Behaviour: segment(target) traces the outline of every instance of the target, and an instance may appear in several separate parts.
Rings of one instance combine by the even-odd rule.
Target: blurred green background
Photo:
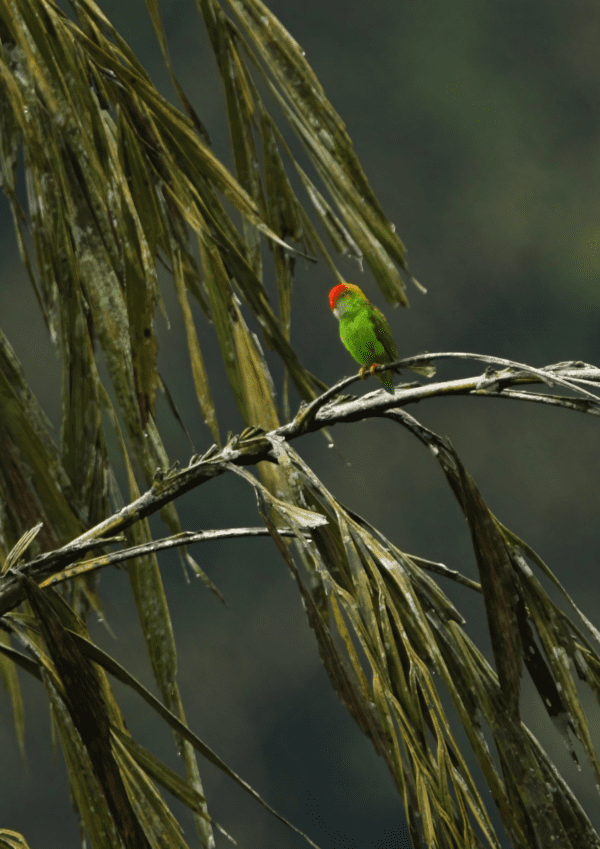
[[[599,167],[600,8],[593,2],[458,2],[390,0],[372,4],[336,0],[276,1],[269,5],[298,42],[346,125],[373,189],[407,247],[411,271],[428,290],[427,296],[409,288],[410,311],[387,307],[371,277],[350,260],[339,260],[339,269],[386,311],[402,356],[425,350],[487,353],[539,366],[573,358],[600,365],[598,318],[600,259]],[[331,691],[294,584],[269,539],[196,546],[193,554],[227,599],[226,609],[197,582],[186,584],[175,557],[160,559],[179,652],[179,681],[190,726],[273,805],[326,849],[408,847],[402,805],[384,766]],[[600,622],[597,419],[552,408],[484,398],[452,398],[426,402],[407,411],[438,433],[449,437],[497,517],[538,551],[592,622]],[[370,421],[332,429],[342,460],[318,433],[296,441],[294,447],[342,502],[366,517],[402,549],[478,577],[466,525],[434,459],[409,434],[387,422]],[[0,761],[12,784],[3,783],[0,826],[23,832],[33,849],[77,846],[77,820],[70,805],[62,756],[52,754],[46,700],[39,684],[21,676],[25,696],[28,767],[23,766],[15,741],[9,700],[0,692]],[[0,321],[39,400],[59,432],[60,368],[17,253],[8,205],[0,199]],[[160,3],[176,74],[212,138],[215,153],[232,166],[221,86],[193,1]],[[291,340],[305,366],[330,384],[356,368],[341,343],[325,297],[335,281],[326,267],[297,265]],[[199,761],[211,812],[244,847],[306,846],[209,765]],[[159,366],[199,451],[211,443],[194,396],[181,319],[167,278],[161,278],[171,328],[158,316]],[[100,624],[92,624],[92,635],[155,692],[125,573],[106,570],[100,586],[116,642]],[[184,529],[207,529],[259,523],[251,489],[233,476],[220,478],[187,495],[177,504]],[[578,796],[596,828],[600,828],[598,790],[585,761],[579,773],[525,676],[522,688],[522,716]],[[134,49],[163,94],[175,101],[142,0],[99,0],[100,7]],[[178,766],[171,736],[137,698],[115,684],[131,733],[174,767]],[[222,430],[241,430],[212,329],[197,312]],[[439,578],[439,582],[467,619],[466,630],[491,661],[481,597]],[[156,417],[171,458],[187,462],[192,450],[160,397]],[[441,362],[439,379],[478,374],[481,365]],[[488,792],[484,792],[504,846],[508,846]],[[279,389],[282,371],[270,352],[266,353]],[[174,804],[193,846],[191,819]],[[584,701],[597,716],[598,706],[587,693]],[[273,277],[267,269],[266,286],[274,296]],[[166,534],[157,519],[152,532]],[[375,389],[374,381],[352,391]]]

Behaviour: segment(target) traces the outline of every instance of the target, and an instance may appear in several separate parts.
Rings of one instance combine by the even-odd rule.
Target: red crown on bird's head
[[[330,290],[328,298],[329,297],[330,308],[334,311],[337,300],[340,295],[347,292],[353,292],[365,298],[364,294],[360,288],[354,284],[348,283],[341,283]]]

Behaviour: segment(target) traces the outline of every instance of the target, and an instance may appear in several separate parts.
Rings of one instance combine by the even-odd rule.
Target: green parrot
[[[382,312],[370,302],[359,287],[350,283],[341,283],[329,291],[329,302],[334,315],[339,319],[340,336],[344,345],[357,362],[361,364],[360,375],[363,379],[368,377],[370,371],[377,366],[399,360],[397,348],[388,322]],[[384,372],[375,375],[389,394],[394,394],[393,376],[391,372]],[[414,370],[429,376],[435,371],[431,366],[415,366]]]

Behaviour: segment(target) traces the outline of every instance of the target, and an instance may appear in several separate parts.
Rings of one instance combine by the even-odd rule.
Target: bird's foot
[[[373,373],[376,368],[380,366],[378,363],[374,363],[369,366],[364,366],[360,368],[359,373],[359,377],[363,380],[367,379]]]

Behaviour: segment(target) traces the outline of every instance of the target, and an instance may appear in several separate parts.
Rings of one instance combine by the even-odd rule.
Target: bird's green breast
[[[340,319],[340,335],[343,343],[355,360],[364,366],[368,366],[376,362],[381,364],[391,362],[382,343],[378,340],[370,313],[366,308],[355,312],[349,311]]]

